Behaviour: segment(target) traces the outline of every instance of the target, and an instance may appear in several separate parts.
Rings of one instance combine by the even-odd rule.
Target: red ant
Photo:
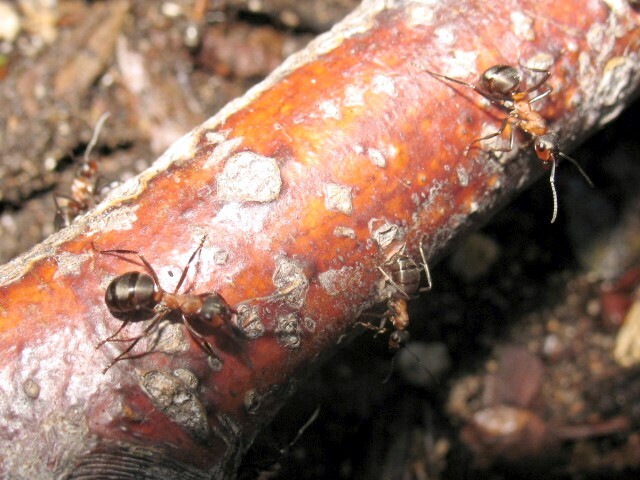
[[[91,139],[85,151],[83,161],[77,170],[70,188],[72,196],[68,197],[58,193],[54,194],[54,202],[56,206],[56,213],[54,221],[55,230],[59,230],[70,225],[76,217],[86,212],[96,204],[96,186],[98,179],[98,166],[96,161],[89,158],[90,154],[96,143],[101,130],[110,113],[106,112],[99,119]]]
[[[518,128],[532,137],[535,153],[545,166],[551,165],[550,182],[553,200],[553,212],[550,223],[554,223],[557,216],[558,206],[555,178],[558,156],[567,159],[574,165],[592,188],[593,183],[576,160],[561,152],[557,135],[549,130],[547,123],[543,116],[533,110],[532,104],[548,96],[552,91],[552,87],[530,98],[532,94],[546,83],[551,74],[549,70],[524,67],[529,70],[543,74],[542,78],[532,86],[523,90],[520,89],[523,79],[517,68],[509,65],[494,65],[483,72],[476,85],[426,70],[432,76],[443,79],[469,87],[490,101],[506,110],[508,114],[497,131],[473,141],[463,150],[466,157],[471,148],[478,148],[474,144],[499,136],[510,138],[508,148],[494,148],[490,151],[506,152],[514,150],[515,133]]]
[[[121,275],[113,279],[106,290],[105,303],[114,317],[124,321],[115,333],[99,343],[96,349],[108,342],[132,342],[104,369],[104,373],[118,361],[138,358],[146,354],[127,355],[141,339],[151,333],[170,312],[179,312],[181,321],[193,339],[203,351],[212,357],[219,358],[219,354],[196,328],[197,323],[205,325],[210,329],[225,332],[226,338],[235,344],[239,344],[239,338],[242,334],[239,328],[232,323],[232,317],[237,313],[218,292],[195,294],[188,291],[182,294],[177,293],[185,280],[190,265],[203,247],[206,236],[190,257],[184,269],[173,293],[165,291],[160,285],[158,277],[151,265],[142,254],[136,251],[119,249],[98,251],[102,254],[112,255],[134,264],[139,264],[125,256],[134,255],[138,257],[148,273],[133,271]],[[139,336],[125,339],[115,338],[129,323],[150,319],[150,323]]]
[[[389,297],[387,310],[383,316],[381,324],[377,327],[369,323],[358,322],[358,324],[367,328],[374,330],[379,334],[386,332],[385,321],[389,319],[395,330],[389,335],[389,350],[397,350],[408,341],[409,334],[407,330],[410,321],[407,309],[407,301],[416,293],[431,290],[432,285],[431,277],[421,241],[419,247],[422,260],[421,267],[405,253],[406,243],[387,263],[390,272],[385,271],[382,267],[378,267],[388,283],[395,288]],[[426,273],[427,287],[419,288],[421,273],[421,269]]]

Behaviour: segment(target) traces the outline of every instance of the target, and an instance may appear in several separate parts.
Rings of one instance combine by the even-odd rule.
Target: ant
[[[101,129],[111,113],[107,112],[102,114],[97,123],[91,139],[85,151],[83,160],[77,170],[70,188],[71,192],[70,198],[60,193],[54,193],[54,201],[56,208],[56,212],[54,220],[54,226],[56,231],[61,229],[70,225],[76,217],[86,212],[95,205],[97,193],[96,188],[98,180],[98,166],[96,161],[90,158],[90,153],[96,145]]]
[[[180,322],[185,326],[191,337],[205,353],[214,358],[220,358],[217,351],[196,328],[196,324],[204,325],[211,329],[225,332],[227,339],[239,345],[240,330],[232,323],[232,317],[238,312],[216,291],[198,294],[188,292],[177,294],[185,279],[190,265],[202,249],[206,237],[204,237],[189,259],[184,269],[173,293],[165,291],[160,285],[158,277],[151,265],[142,254],[136,251],[119,249],[98,251],[99,253],[114,256],[138,265],[138,263],[128,258],[129,255],[137,256],[148,273],[133,271],[122,274],[111,281],[106,291],[105,302],[111,314],[123,322],[119,329],[113,334],[99,343],[95,348],[99,348],[107,342],[132,342],[102,371],[105,372],[118,361],[138,358],[146,354],[127,355],[140,340],[151,333],[170,312],[180,313]],[[115,338],[130,322],[152,319],[141,335],[131,338]]]
[[[391,258],[387,263],[389,267],[389,273],[379,266],[378,268],[388,283],[395,288],[389,296],[387,310],[383,315],[381,323],[377,327],[369,323],[357,322],[361,326],[374,330],[379,334],[385,333],[387,329],[385,325],[388,318],[395,329],[389,336],[389,350],[397,350],[406,343],[409,337],[407,330],[410,321],[407,309],[407,301],[418,292],[425,292],[432,289],[432,282],[421,239],[419,249],[422,260],[420,266],[410,257],[405,253],[406,243]],[[427,282],[427,287],[419,288],[421,273],[423,269],[425,273]]]
[[[509,138],[508,148],[492,148],[493,152],[505,152],[512,151],[514,147],[515,135],[518,128],[530,136],[533,142],[535,153],[544,166],[551,166],[550,181],[553,200],[553,211],[551,223],[555,222],[558,210],[558,203],[555,182],[555,173],[559,156],[566,159],[572,163],[593,189],[593,183],[576,160],[560,151],[558,137],[554,132],[550,132],[546,121],[543,116],[532,108],[532,104],[547,97],[552,91],[552,87],[532,97],[535,92],[543,87],[551,75],[549,70],[535,68],[523,67],[534,72],[543,74],[541,78],[533,85],[522,90],[523,77],[515,66],[498,64],[489,68],[482,73],[476,85],[426,70],[432,76],[469,87],[488,100],[506,110],[508,114],[497,131],[473,141],[463,150],[466,157],[471,148],[479,148],[474,144],[500,136]]]

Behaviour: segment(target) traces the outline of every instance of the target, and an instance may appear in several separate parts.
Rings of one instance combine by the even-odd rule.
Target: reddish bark
[[[0,346],[2,350],[3,471],[24,478],[79,477],[87,473],[136,471],[152,464],[159,478],[228,477],[255,434],[281,404],[296,377],[322,352],[332,347],[366,307],[388,298],[390,289],[379,270],[403,244],[417,262],[417,244],[422,238],[427,259],[440,256],[452,241],[474,227],[544,170],[529,156],[514,150],[506,167],[478,152],[463,157],[463,149],[487,129],[496,128],[505,115],[465,87],[449,85],[425,73],[425,68],[473,82],[481,71],[496,63],[544,65],[552,70],[553,94],[543,102],[541,111],[567,144],[614,117],[631,97],[640,79],[638,14],[623,2],[469,1],[436,2],[367,2],[337,28],[288,61],[265,82],[178,142],[149,170],[116,191],[96,209],[0,270]],[[163,287],[171,292],[185,263],[205,234],[207,241],[187,283],[196,294],[215,290],[240,311],[238,324],[247,337],[235,342],[215,331],[208,338],[223,358],[212,359],[190,339],[179,322],[162,328],[154,353],[115,364],[104,376],[101,372],[125,346],[111,342],[96,351],[96,345],[120,327],[103,302],[106,285],[116,275],[141,268],[95,250],[120,248],[140,251],[152,263]],[[140,354],[154,346],[151,337],[134,350]],[[125,335],[141,331],[145,325],[136,323]]]

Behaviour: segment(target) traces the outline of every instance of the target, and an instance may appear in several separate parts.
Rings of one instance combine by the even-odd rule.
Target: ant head
[[[534,146],[536,154],[540,160],[546,163],[553,161],[559,152],[559,141],[557,135],[551,132],[539,136],[535,139]]]
[[[117,318],[130,317],[132,314],[135,320],[140,320],[148,318],[154,315],[153,308],[157,305],[156,294],[156,284],[154,280],[150,275],[136,271],[132,271],[119,276],[113,279],[106,290],[105,298],[105,302],[112,315]]]
[[[213,293],[204,294],[205,299],[201,308],[198,314],[203,320],[211,322],[216,318],[220,318],[224,321],[230,318],[235,311],[218,292],[211,292]]]
[[[97,172],[98,167],[96,162],[91,160],[92,161],[82,162],[77,169],[76,176],[81,177],[89,178],[94,176]]]
[[[479,80],[479,88],[491,95],[503,99],[509,99],[518,89],[522,81],[522,77],[520,73],[515,67],[508,65],[495,65],[484,71]]]
[[[406,344],[409,339],[409,333],[405,330],[395,330],[390,334],[389,339],[389,348],[395,350],[399,349],[402,346]]]

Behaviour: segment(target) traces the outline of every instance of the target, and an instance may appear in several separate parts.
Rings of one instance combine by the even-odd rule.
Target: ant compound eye
[[[544,142],[539,140],[535,142],[535,150],[538,152],[543,152],[547,150],[548,149],[548,145]]]

